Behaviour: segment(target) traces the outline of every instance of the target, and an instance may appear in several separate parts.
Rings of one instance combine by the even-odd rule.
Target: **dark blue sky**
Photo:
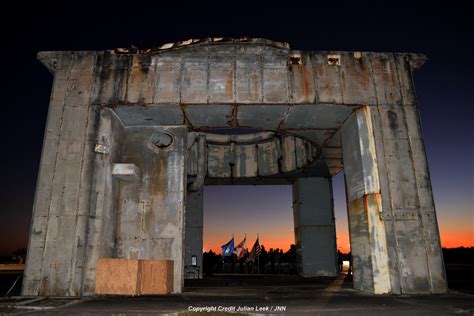
[[[260,7],[254,2],[249,7],[240,2],[212,4],[208,2],[197,2],[188,6],[180,2],[163,4],[157,1],[146,4],[116,1],[108,3],[103,2],[71,1],[63,4],[10,2],[11,8],[1,10],[0,29],[2,41],[1,57],[2,103],[0,172],[0,253],[26,245],[40,155],[52,80],[52,76],[36,59],[36,52],[46,50],[99,50],[131,46],[152,47],[166,42],[211,36],[254,36],[289,42],[293,49],[421,52],[428,55],[429,61],[416,73],[415,80],[421,112],[434,191],[440,219],[454,227],[460,222],[474,230],[473,200],[474,190],[473,152],[474,76],[473,21],[469,1],[452,2],[424,1],[389,4],[383,0],[368,4],[363,1],[312,1],[309,5],[302,2]]]

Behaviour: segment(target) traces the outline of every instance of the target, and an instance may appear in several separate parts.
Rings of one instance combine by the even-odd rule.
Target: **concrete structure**
[[[425,60],[423,55],[404,53],[338,52],[307,52],[290,50],[288,44],[259,39],[212,39],[190,40],[147,50],[125,49],[96,52],[41,52],[38,57],[54,75],[54,79],[35,201],[23,288],[24,295],[88,295],[94,293],[96,265],[99,258],[152,259],[174,260],[174,293],[182,290],[185,265],[189,264],[189,255],[201,253],[202,198],[199,194],[203,184],[295,184],[295,233],[301,260],[300,270],[303,275],[335,274],[334,220],[330,179],[344,168],[346,174],[351,243],[354,265],[354,288],[375,293],[438,293],[446,291],[446,280],[429,175],[412,78],[412,74]],[[325,260],[315,260],[311,252],[324,254]]]
[[[293,185],[295,237],[295,243],[297,247],[297,267],[299,274],[305,277],[322,276],[336,276],[339,272],[337,268],[336,239],[336,232],[331,178],[301,178],[296,180]]]

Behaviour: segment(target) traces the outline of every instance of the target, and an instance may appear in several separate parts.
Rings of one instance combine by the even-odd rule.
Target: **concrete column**
[[[202,186],[197,192],[187,192],[185,227],[185,266],[192,266],[192,257],[194,254],[197,258],[197,264],[200,268],[199,274],[199,278],[202,278],[203,264],[203,189]],[[185,278],[195,278],[191,275],[185,275]]]
[[[295,238],[297,249],[297,267],[299,274],[305,277],[322,276],[334,276],[338,274],[337,267],[336,244],[334,212],[332,186],[332,182],[330,178],[300,178],[293,183],[293,206],[294,216]]]
[[[93,173],[93,154],[98,113],[96,106],[92,105],[94,94],[93,84],[96,73],[96,53],[63,54],[59,53],[44,53],[37,56],[44,64],[53,65],[50,69],[55,74],[46,127],[35,197],[22,293],[24,295],[47,295],[70,296],[80,295],[83,276],[83,264],[88,220],[89,203]]]
[[[354,288],[379,294],[388,292],[400,294],[429,293],[442,293],[447,290],[446,281],[429,175],[424,150],[418,113],[415,106],[367,106],[358,110],[346,121],[341,130],[342,138],[344,170],[346,175],[349,206],[349,220],[354,270]]]

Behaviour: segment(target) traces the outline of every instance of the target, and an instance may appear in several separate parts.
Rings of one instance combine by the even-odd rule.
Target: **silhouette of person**
[[[338,250],[337,255],[338,264],[339,272],[342,272],[343,270],[343,256],[340,250]]]

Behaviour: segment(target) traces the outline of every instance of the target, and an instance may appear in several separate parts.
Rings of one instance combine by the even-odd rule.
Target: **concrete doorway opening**
[[[210,260],[203,259],[204,277],[217,273],[258,274],[289,274],[292,270],[287,253],[294,243],[291,185],[259,185],[255,186],[245,185],[233,185],[231,186],[206,186],[204,190],[204,251]],[[229,263],[222,267],[222,260],[213,264],[211,250],[217,254],[221,254],[221,245],[227,243],[234,236],[235,249],[245,238],[245,247],[250,253],[258,237],[262,252],[258,258],[253,259],[247,254],[241,253],[240,258],[231,256],[225,260]]]

